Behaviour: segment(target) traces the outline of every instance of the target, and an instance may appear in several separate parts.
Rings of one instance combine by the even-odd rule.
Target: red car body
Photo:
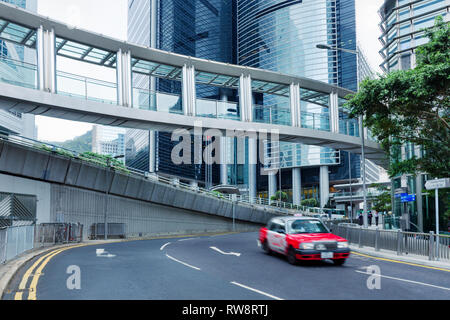
[[[277,252],[287,256],[290,263],[294,264],[299,261],[312,260],[324,260],[331,259],[334,263],[339,265],[343,264],[350,255],[350,251],[347,240],[331,233],[323,224],[319,219],[304,217],[278,217],[270,220],[267,226],[260,229],[258,242],[266,253]],[[319,233],[304,233],[298,234],[289,232],[289,224],[299,220],[314,223],[326,229]],[[284,225],[284,233],[282,228]]]

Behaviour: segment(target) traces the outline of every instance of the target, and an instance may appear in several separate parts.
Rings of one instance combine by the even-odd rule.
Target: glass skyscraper
[[[301,1],[253,0],[129,0],[128,41],[168,51],[222,62],[240,64],[310,78],[355,90],[357,86],[357,59],[355,55],[333,50],[329,51],[316,49],[316,44],[326,44],[356,50],[355,9],[354,0],[305,0]],[[219,166],[213,166],[212,172],[206,172],[205,166],[187,165],[173,166],[170,157],[173,144],[169,133],[135,130],[128,130],[126,137],[126,162],[138,169],[203,181],[206,175],[212,176],[214,185],[219,183],[247,185],[248,165],[227,165],[225,178]],[[319,167],[329,165],[329,176],[332,181],[343,181],[349,178],[348,154],[342,152],[339,165],[335,150],[313,146],[301,146],[301,155],[304,167],[301,180],[317,189],[319,182]],[[151,78],[133,74],[133,86],[180,95],[181,85],[178,81]],[[197,97],[234,101],[238,101],[238,92],[216,87],[196,85]],[[329,126],[328,109],[321,105],[302,101],[302,110],[318,116],[320,126]],[[254,105],[263,105],[260,114],[264,115],[265,105],[288,106],[286,98],[263,94],[254,94]],[[248,157],[248,144],[229,140],[226,145],[227,158]],[[360,177],[360,157],[351,155],[352,178]],[[268,190],[268,176],[257,176],[258,191],[262,194]],[[282,188],[291,188],[292,182],[290,175],[282,174]],[[285,158],[292,155],[292,144],[282,144]]]
[[[268,0],[251,1],[247,0],[237,0],[238,31],[238,64],[245,65],[310,78],[357,91],[357,56],[337,50],[321,50],[316,48],[316,44],[324,44],[334,47],[356,50],[356,25],[354,0],[302,0],[298,1]],[[313,194],[318,198],[319,191],[310,192],[309,188],[319,188],[319,165],[329,165],[330,181],[348,180],[349,176],[348,153],[341,153],[341,164],[330,166],[336,162],[333,150],[316,146],[298,145],[281,142],[280,149],[283,154],[291,154],[300,151],[302,159],[317,159],[313,161],[301,161],[309,168],[302,169],[301,180],[305,185],[303,197]],[[327,123],[329,110],[320,106],[302,101],[302,112],[313,114]],[[360,178],[360,156],[351,155],[352,178]],[[292,185],[291,175],[283,170],[282,189],[290,189]],[[270,105],[279,105],[284,102],[263,99],[259,104]],[[261,179],[260,188],[267,184],[266,179]]]
[[[235,0],[129,0],[128,41],[135,43],[185,55],[229,63],[236,63],[235,48]],[[176,143],[171,141],[171,134],[164,132],[150,132],[139,130],[128,130],[126,136],[126,163],[146,171],[157,171],[161,174],[166,174],[191,180],[204,181],[206,175],[211,176],[214,184],[219,183],[219,167],[215,165],[208,169],[203,165],[183,165],[173,166],[171,159],[171,151]],[[181,94],[181,82],[162,79],[153,79],[137,75],[133,79],[133,85],[139,87],[157,91],[177,94]],[[234,93],[216,87],[197,85],[197,96],[203,98],[232,100],[237,98]]]

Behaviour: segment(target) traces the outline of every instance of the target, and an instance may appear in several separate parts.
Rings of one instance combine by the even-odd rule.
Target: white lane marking
[[[415,284],[432,287],[445,290],[450,291],[450,288],[443,287],[425,283],[415,281],[404,279],[398,278],[382,275],[377,275],[373,274],[372,276],[378,276],[389,279],[401,281]],[[366,272],[357,270],[355,270],[355,272],[367,275],[371,275]]]
[[[172,243],[170,242],[169,242],[165,244],[160,248],[160,251],[163,251],[165,247],[169,245],[170,244]]]
[[[117,256],[113,254],[109,254],[106,250],[105,252],[105,249],[96,249],[96,253],[97,257],[104,257],[111,258]]]
[[[237,286],[239,286],[248,290],[258,293],[262,295],[264,295],[271,298],[275,300],[285,300],[270,294],[269,294],[259,290],[252,288],[236,282],[230,282],[233,284]]]
[[[186,239],[181,239],[177,241],[187,241],[197,239],[199,238],[188,238]]]
[[[210,247],[211,249],[216,251],[224,255],[234,255],[238,257],[242,254],[239,253],[231,252],[228,253],[221,250],[215,247]]]
[[[201,270],[200,268],[193,266],[179,260],[172,257],[167,254],[166,253],[166,257],[167,257],[172,260],[179,263],[191,268],[199,271]]]

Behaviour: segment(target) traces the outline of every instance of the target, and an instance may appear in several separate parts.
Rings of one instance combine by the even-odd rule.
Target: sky
[[[127,0],[38,0],[38,14],[39,14],[75,27],[91,31],[122,40],[126,40],[127,34]],[[379,22],[378,10],[382,4],[384,0],[355,0],[356,3],[357,37],[363,52],[366,56],[374,72],[381,72],[379,66],[382,61],[381,57],[378,52],[381,47],[379,40],[380,31],[378,26]],[[92,128],[91,124],[63,120],[38,116],[36,119],[36,124],[38,128],[38,140],[61,142],[82,135]]]

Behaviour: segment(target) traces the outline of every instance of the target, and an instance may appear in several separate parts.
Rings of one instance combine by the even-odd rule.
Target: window
[[[407,70],[411,68],[411,56],[410,54],[406,54],[401,56],[401,69],[403,70]]]

